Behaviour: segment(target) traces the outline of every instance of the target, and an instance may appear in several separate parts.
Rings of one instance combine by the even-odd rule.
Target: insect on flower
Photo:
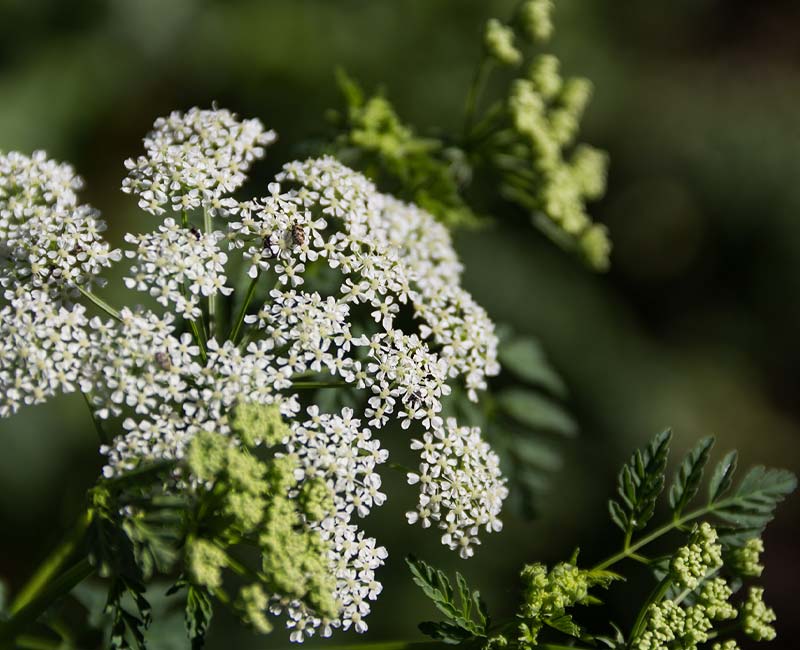
[[[305,233],[302,226],[298,223],[292,224],[291,232],[292,240],[295,246],[300,247],[304,244],[306,240]]]
[[[168,354],[162,351],[160,351],[155,353],[155,361],[163,370],[167,371],[171,369],[171,360]]]

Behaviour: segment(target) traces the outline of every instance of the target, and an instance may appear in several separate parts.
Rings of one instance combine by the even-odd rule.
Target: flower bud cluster
[[[776,630],[771,624],[775,622],[776,615],[773,609],[768,607],[763,601],[764,589],[761,587],[751,587],[748,593],[748,597],[743,606],[742,611],[743,629],[748,636],[757,641],[772,641],[776,636]]]
[[[693,533],[687,546],[681,547],[672,558],[670,569],[678,583],[686,589],[693,590],[703,581],[708,574],[722,566],[722,546],[717,542],[718,536],[716,530],[710,526],[707,522],[703,522]]]
[[[522,54],[514,45],[514,32],[512,28],[505,25],[496,19],[490,19],[486,24],[484,36],[484,45],[488,54],[497,61],[505,65],[518,65],[522,60]]]

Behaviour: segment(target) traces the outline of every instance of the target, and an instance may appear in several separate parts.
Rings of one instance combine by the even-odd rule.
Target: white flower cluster
[[[420,499],[416,510],[406,514],[410,524],[420,521],[423,527],[429,527],[433,521],[443,530],[442,543],[454,550],[458,549],[462,558],[469,558],[474,554],[473,545],[480,543],[477,534],[482,526],[489,532],[502,530],[502,523],[498,518],[504,498],[509,494],[499,468],[499,458],[481,438],[479,428],[459,427],[454,418],[448,418],[445,428],[425,433],[422,440],[414,440],[411,448],[419,451],[421,459],[419,472],[408,474],[409,483],[420,485]]]
[[[106,226],[92,207],[79,204],[76,193],[83,185],[70,166],[49,160],[43,152],[36,152],[30,157],[16,152],[0,153],[0,286],[2,290],[0,307],[0,417],[8,417],[22,406],[40,403],[61,391],[71,392],[81,385],[81,370],[91,351],[87,329],[88,321],[84,307],[70,302],[79,290],[103,284],[97,274],[121,257],[119,250],[113,250],[100,237]]]
[[[26,286],[29,290],[42,289],[58,300],[65,294],[75,294],[76,287],[90,288],[94,284],[100,284],[98,274],[112,262],[120,259],[120,251],[111,249],[100,234],[107,228],[93,207],[78,204],[77,191],[84,185],[71,166],[48,160],[44,152],[38,151],[30,157],[16,152],[0,153],[0,284],[3,288]],[[6,300],[14,299],[6,295]]]
[[[256,120],[239,121],[227,111],[194,109],[159,119],[145,141],[147,156],[129,162],[123,190],[138,195],[141,208],[156,215],[170,209],[182,213],[180,219],[166,218],[155,233],[126,236],[132,266],[125,284],[155,298],[162,309],[120,309],[111,320],[87,317],[84,308],[54,297],[53,285],[69,291],[78,286],[89,296],[99,270],[121,256],[100,239],[101,224],[93,210],[76,205],[75,191],[80,184],[70,168],[52,163],[39,153],[31,160],[15,154],[0,159],[0,276],[7,291],[0,326],[0,415],[9,415],[21,405],[39,402],[56,392],[82,391],[109,432],[123,430],[101,451],[107,456],[106,476],[123,473],[150,459],[182,459],[193,437],[202,430],[230,434],[230,413],[242,399],[255,404],[276,404],[293,431],[285,446],[302,460],[305,478],[323,479],[335,495],[331,515],[314,524],[330,547],[330,559],[342,612],[337,620],[322,620],[295,603],[273,599],[273,606],[286,613],[296,641],[321,628],[323,635],[338,627],[365,631],[369,604],[381,590],[374,575],[387,553],[353,523],[385,500],[376,468],[388,454],[372,436],[393,420],[423,428],[419,469],[409,480],[419,484],[419,506],[408,520],[439,524],[443,543],[469,558],[480,530],[500,530],[499,512],[507,491],[494,454],[477,429],[442,420],[443,401],[456,381],[463,383],[472,401],[498,371],[496,334],[489,316],[460,285],[461,268],[447,230],[425,211],[378,192],[369,180],[329,157],[287,164],[263,197],[240,202],[231,197],[250,165],[276,137]],[[301,420],[299,392],[304,384],[345,384],[365,397],[364,428],[349,409],[330,416],[312,405]],[[226,338],[212,301],[231,294],[240,267],[251,279],[246,296],[231,295],[228,302],[245,314],[243,337],[232,318],[231,341]],[[204,214],[202,231],[191,224],[201,207]]]
[[[292,641],[302,641],[320,629],[323,637],[331,636],[333,629],[353,627],[359,633],[368,629],[364,619],[371,611],[369,602],[375,600],[382,590],[382,584],[375,579],[375,570],[382,566],[387,556],[386,549],[350,522],[354,513],[361,517],[367,516],[373,506],[381,506],[387,497],[380,491],[381,478],[374,468],[387,460],[388,454],[353,415],[353,410],[346,408],[338,415],[321,414],[315,405],[307,409],[309,419],[301,424],[295,421],[292,426],[292,435],[286,442],[287,451],[299,457],[302,475],[298,480],[322,478],[333,495],[333,511],[320,522],[312,523],[311,528],[318,531],[322,540],[327,544],[331,574],[337,579],[334,597],[340,611],[338,619],[321,618],[299,601],[286,602],[279,597],[274,597],[271,609],[275,614],[287,613]]]
[[[266,131],[258,119],[240,121],[229,111],[220,109],[204,110],[193,108],[184,114],[176,111],[156,121],[153,129],[144,140],[147,155],[125,161],[129,173],[122,186],[124,192],[139,195],[139,208],[156,215],[163,214],[169,208],[178,212],[192,210],[202,207],[211,210],[219,209],[219,200],[242,185],[246,178],[245,174],[254,160],[263,156],[265,147],[273,143],[277,137],[274,131]]]
[[[174,305],[175,313],[189,319],[197,319],[201,316],[200,297],[207,297],[218,294],[230,295],[233,289],[225,285],[226,277],[224,273],[227,256],[218,246],[222,234],[218,232],[204,234],[195,228],[191,230],[181,227],[171,218],[167,218],[157,231],[141,235],[126,234],[125,241],[136,246],[134,250],[126,250],[126,256],[137,261],[131,268],[131,275],[124,280],[128,288],[149,293],[163,306]]]

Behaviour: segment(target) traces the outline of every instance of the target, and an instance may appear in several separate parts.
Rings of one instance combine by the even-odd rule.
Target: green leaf
[[[682,511],[698,492],[702,478],[704,469],[708,461],[710,452],[714,442],[714,438],[710,436],[700,440],[696,445],[687,455],[679,468],[669,492],[669,502],[675,516],[679,517]]]
[[[728,528],[720,537],[729,544],[741,544],[748,538],[760,533],[774,516],[774,512],[778,504],[798,486],[796,476],[790,471],[778,469],[768,469],[762,466],[756,466],[749,471],[731,496],[715,502],[713,514],[728,524]]]
[[[656,435],[645,449],[636,451],[618,475],[618,492],[621,502],[612,500],[608,506],[612,519],[628,536],[631,532],[644,528],[654,512],[657,499],[663,488],[665,481],[665,473],[672,431],[668,429]]]
[[[204,646],[205,638],[213,613],[213,609],[210,596],[206,590],[189,584],[188,589],[185,611],[185,623],[188,636],[191,642],[192,650],[200,650]]]
[[[717,465],[710,481],[709,486],[709,503],[714,503],[728,491],[732,484],[737,465],[738,454],[735,449],[727,454]]]
[[[489,618],[485,603],[482,600],[478,591],[471,591],[465,579],[460,573],[456,573],[456,582],[458,594],[458,603],[449,579],[443,572],[410,555],[405,559],[411,571],[413,580],[433,602],[438,609],[449,619],[445,622],[425,622],[420,625],[420,629],[426,634],[445,643],[460,643],[467,639],[487,636]]]
[[[572,616],[565,613],[564,615],[547,619],[544,622],[549,626],[563,633],[580,639],[582,632],[581,627],[573,621]]]
[[[575,436],[578,430],[576,422],[566,412],[561,406],[551,399],[531,390],[516,388],[508,388],[498,394],[497,398],[500,408],[508,415],[519,422],[534,429],[547,430],[569,436]]]
[[[448,622],[437,622],[427,621],[419,624],[420,631],[436,640],[441,641],[446,644],[456,645],[473,638],[473,635],[459,626]]]
[[[501,345],[498,352],[500,361],[504,369],[508,370],[526,382],[541,387],[562,398],[566,396],[567,392],[566,386],[561,378],[549,364],[539,343],[531,338],[518,338]]]

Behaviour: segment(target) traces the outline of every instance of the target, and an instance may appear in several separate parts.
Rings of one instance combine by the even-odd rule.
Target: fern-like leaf
[[[653,515],[657,499],[664,486],[666,466],[672,432],[668,429],[656,435],[646,448],[635,452],[628,463],[624,465],[618,476],[618,493],[621,501],[610,500],[609,508],[612,519],[628,537],[634,531],[643,529]]]
[[[456,584],[457,594],[445,573],[410,555],[405,559],[411,571],[413,580],[448,620],[443,622],[425,622],[419,625],[421,631],[434,639],[453,644],[460,643],[469,639],[486,637],[490,621],[486,606],[477,590],[471,591],[466,580],[460,573],[456,573]]]
[[[708,461],[711,449],[714,443],[714,438],[709,436],[700,440],[684,459],[679,468],[669,492],[669,502],[675,517],[679,517],[683,510],[698,492],[702,479],[704,469]]]

